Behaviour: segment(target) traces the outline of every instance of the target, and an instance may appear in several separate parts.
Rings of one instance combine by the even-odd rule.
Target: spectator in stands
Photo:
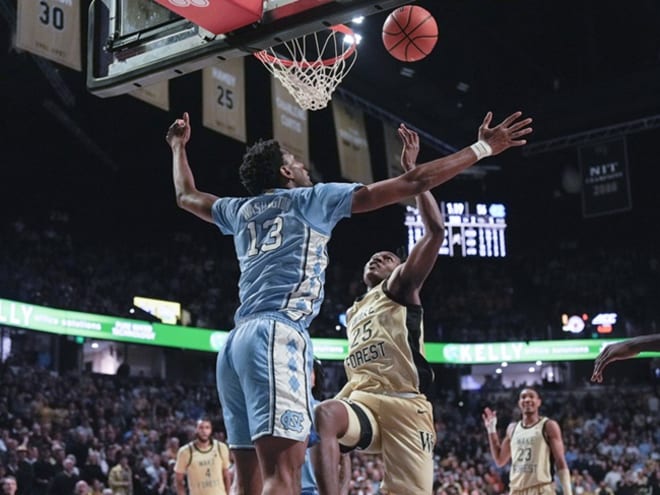
[[[99,453],[91,449],[88,455],[86,464],[82,467],[80,475],[81,479],[87,482],[91,487],[94,483],[94,479],[102,483],[105,483],[107,479],[99,463]]]
[[[79,479],[74,470],[75,466],[75,460],[69,456],[63,460],[63,469],[55,475],[49,490],[49,495],[71,495],[77,482]]]
[[[16,478],[18,485],[18,495],[31,495],[34,482],[34,473],[33,464],[28,459],[28,449],[26,445],[20,445],[16,448],[17,464]]]
[[[12,476],[6,476],[0,480],[0,484],[2,489],[2,495],[17,495],[17,483],[16,479]]]
[[[87,483],[87,482],[83,480],[80,480],[76,482],[74,489],[74,495],[92,495],[92,491],[90,487]]]
[[[53,461],[50,455],[50,447],[47,445],[43,445],[39,452],[39,459],[33,464],[35,481],[34,484],[34,489],[35,495],[46,495],[49,486],[56,473],[56,469]]]
[[[133,491],[133,474],[129,464],[129,459],[127,455],[121,455],[119,458],[119,462],[111,469],[108,475],[108,484],[112,491],[113,495],[132,495]]]

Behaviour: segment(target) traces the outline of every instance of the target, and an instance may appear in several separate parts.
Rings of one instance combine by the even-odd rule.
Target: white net
[[[338,85],[353,66],[357,55],[355,39],[351,30],[341,25],[332,27],[322,34],[314,33],[283,43],[276,48],[281,51],[289,52],[284,58],[272,48],[254,54],[264,65],[286,88],[303,110],[318,110],[326,107]]]

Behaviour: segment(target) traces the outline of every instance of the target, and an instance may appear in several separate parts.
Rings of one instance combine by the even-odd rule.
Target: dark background
[[[405,65],[388,56],[379,37],[387,12],[369,17],[356,30],[363,36],[357,63],[340,87],[458,149],[473,142],[481,119],[488,110],[494,110],[496,122],[518,108],[536,119],[530,144],[641,119],[653,120],[660,112],[660,4],[653,0],[642,0],[624,4],[612,1],[541,1],[430,0],[415,3],[430,10],[439,24],[439,42],[430,56],[420,62]],[[183,110],[191,113],[194,132],[188,150],[199,188],[221,195],[244,195],[236,174],[245,145],[201,127],[201,74],[192,74],[170,81],[171,112],[164,112],[128,95],[102,99],[87,93],[83,74],[17,50],[13,45],[15,26],[10,21],[16,0],[2,0],[3,19],[0,23],[0,221],[46,217],[52,209],[69,213],[71,226],[83,237],[98,242],[166,242],[174,231],[190,231],[211,242],[219,237],[215,229],[176,208],[171,181],[170,154],[164,138],[167,127]],[[561,183],[565,173],[578,170],[577,147],[526,156],[518,149],[486,160],[482,175],[464,175],[434,192],[439,199],[495,201],[507,204],[510,251],[571,246],[586,250],[594,246],[654,244],[659,216],[656,188],[660,131],[652,123],[627,135],[633,210],[586,220],[582,216],[579,193],[569,193]],[[395,206],[341,223],[330,247],[331,255],[359,265],[372,250],[404,245],[403,208]],[[248,58],[248,143],[271,133],[269,76],[255,59]],[[310,113],[311,157],[323,180],[340,180],[331,109]],[[375,179],[385,177],[381,120],[367,116]],[[440,156],[428,143],[423,143],[422,161]],[[400,74],[403,67],[413,70],[412,78]]]

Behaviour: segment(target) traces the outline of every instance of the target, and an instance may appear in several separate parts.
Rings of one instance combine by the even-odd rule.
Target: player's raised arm
[[[436,201],[431,192],[427,191],[416,196],[416,201],[424,226],[424,234],[411,251],[407,260],[396,270],[392,274],[387,284],[388,291],[399,300],[411,304],[420,304],[419,292],[425,280],[433,268],[438,256],[438,252],[444,238],[444,222]],[[404,146],[402,151],[401,164],[404,171],[414,170],[419,148],[419,138],[417,133],[401,125],[398,130]]]
[[[591,381],[598,382],[603,382],[603,370],[611,363],[615,361],[628,359],[636,356],[641,352],[647,351],[654,352],[660,352],[660,334],[651,334],[632,338],[619,342],[608,345],[604,348],[595,360]]]
[[[487,430],[490,451],[494,461],[498,467],[504,466],[511,458],[511,434],[515,425],[513,422],[507,427],[507,431],[503,440],[500,440],[497,430],[497,417],[496,412],[487,407],[484,410],[482,417],[485,426]]]
[[[521,119],[523,113],[517,112],[510,115],[494,128],[489,127],[492,119],[492,113],[488,111],[478,131],[478,141],[472,145],[448,156],[427,162],[398,177],[377,182],[361,188],[354,193],[352,203],[352,213],[371,211],[400,201],[429,190],[451,179],[484,157],[499,154],[512,147],[523,146],[526,142],[525,136],[532,132],[531,124],[532,118]]]
[[[183,209],[195,215],[208,222],[213,223],[211,208],[213,204],[218,197],[212,194],[199,191],[196,187],[194,178],[188,162],[186,147],[191,135],[191,130],[188,113],[184,112],[182,118],[175,121],[168,129],[166,139],[172,150],[173,164],[173,176],[177,205]]]

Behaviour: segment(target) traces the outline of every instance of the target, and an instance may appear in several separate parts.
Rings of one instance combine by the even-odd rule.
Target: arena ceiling
[[[660,114],[660,4],[653,0],[639,0],[627,5],[612,0],[548,1],[540,0],[423,0],[414,3],[428,9],[437,20],[440,36],[434,51],[423,61],[407,64],[396,61],[385,50],[379,37],[387,12],[369,17],[356,29],[362,36],[357,63],[340,88],[368,103],[373,109],[385,112],[459,149],[472,142],[481,119],[491,109],[498,119],[517,109],[535,118],[534,140],[540,141]],[[186,109],[192,113],[195,127],[190,156],[200,182],[220,194],[242,194],[236,183],[235,165],[245,146],[201,128],[199,75],[192,74],[171,81],[171,112],[165,112],[129,96],[102,99],[88,94],[84,75],[14,48],[14,20],[16,0],[0,0],[1,123],[4,152],[0,193],[3,202],[2,215],[10,219],[29,211],[57,208],[79,209],[87,224],[124,221],[138,229],[157,222],[165,228],[176,215],[162,206],[175,210],[169,168],[169,152],[162,137],[172,119]],[[333,124],[320,115],[312,128],[312,159],[322,161],[326,149],[335,145],[326,129]],[[251,60],[252,85],[262,85],[262,97],[247,106],[249,115],[261,115],[269,105],[266,73],[255,60]],[[499,164],[490,169],[501,191],[512,189]],[[265,125],[250,130],[250,140],[269,133],[268,119],[252,119]],[[423,157],[437,157],[434,149],[424,149]],[[336,178],[336,169],[328,170],[325,177]],[[472,186],[481,194],[485,185]],[[123,207],[131,213],[117,215]]]

